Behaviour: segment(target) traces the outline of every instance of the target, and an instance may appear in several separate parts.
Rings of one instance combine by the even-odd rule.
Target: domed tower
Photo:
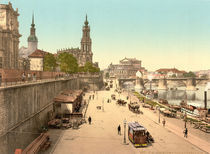
[[[89,24],[87,19],[87,15],[86,14],[86,19],[84,23],[85,25],[83,27],[83,35],[81,41],[81,58],[80,56],[79,60],[80,58],[79,63],[80,66],[84,66],[86,62],[91,62],[92,64],[92,57],[93,55],[91,46],[92,42],[90,36],[90,28],[88,24]]]
[[[28,49],[30,52],[31,53],[35,51],[37,49],[38,45],[38,39],[37,39],[35,31],[36,31],[34,21],[34,13],[32,17],[32,22],[30,32],[30,36],[28,38]]]

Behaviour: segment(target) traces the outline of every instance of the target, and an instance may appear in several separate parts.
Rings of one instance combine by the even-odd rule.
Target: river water
[[[194,91],[187,91],[186,92],[185,87],[178,87],[177,90],[158,90],[158,98],[162,98],[168,100],[169,104],[179,105],[182,100],[186,100],[187,98],[187,104],[189,105],[193,105],[197,107],[204,107],[204,92],[205,86],[197,86],[198,90]],[[210,106],[210,90],[208,90],[207,93],[207,107],[209,110]],[[134,85],[130,85],[129,87],[126,87],[130,89],[135,89],[135,91],[140,92],[140,89],[134,87]],[[152,86],[153,91],[154,90],[157,90],[157,88],[156,86]],[[148,89],[149,89],[149,86],[145,88]]]

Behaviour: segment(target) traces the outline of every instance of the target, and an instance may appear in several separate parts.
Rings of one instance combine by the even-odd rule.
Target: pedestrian
[[[119,124],[118,129],[118,135],[121,135],[121,128]]]
[[[86,100],[84,100],[84,107],[86,104]]]
[[[89,100],[91,100],[91,94],[89,97]]]
[[[92,119],[91,119],[90,115],[88,119],[89,124],[91,124]]]
[[[37,80],[36,79],[36,75],[37,74],[33,73],[33,81]]]
[[[32,74],[28,73],[28,81],[32,80],[31,79],[31,75]]]
[[[25,73],[23,73],[22,76],[22,80],[24,83],[25,79]]]
[[[92,97],[94,101],[94,94]]]
[[[164,118],[162,122],[164,127],[165,127],[165,124],[166,122]]]
[[[184,137],[186,137],[186,139],[188,134],[188,130],[187,127],[184,131]]]

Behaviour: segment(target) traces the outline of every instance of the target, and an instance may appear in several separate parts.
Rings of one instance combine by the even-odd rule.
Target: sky
[[[99,62],[99,65],[102,69],[107,68],[110,63],[116,64],[125,57],[138,59],[142,61],[142,66],[150,71],[154,71],[160,68],[176,68],[187,71],[193,71],[210,69],[210,0],[10,0],[14,8],[18,8],[19,12],[19,31],[22,35],[19,46],[27,46],[27,37],[29,36],[31,20],[33,11],[35,16],[36,32],[39,41],[38,48],[46,51],[54,53],[59,49],[63,48],[80,47],[80,43],[82,35],[82,27],[87,13],[91,31],[93,60]],[[8,0],[1,0],[0,3],[8,3]]]

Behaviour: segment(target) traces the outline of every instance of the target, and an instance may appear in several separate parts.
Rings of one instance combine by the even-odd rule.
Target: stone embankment
[[[74,90],[78,89],[89,88],[93,90],[99,90],[103,85],[103,79],[99,76],[78,76],[80,77],[67,78],[63,78],[56,80],[48,80],[26,83],[4,87],[0,88],[0,153],[5,154],[9,154],[14,152],[15,148],[24,148],[36,137],[40,134],[42,126],[46,125],[47,122],[53,110],[53,98],[57,95],[62,91],[66,89],[70,89]]]

